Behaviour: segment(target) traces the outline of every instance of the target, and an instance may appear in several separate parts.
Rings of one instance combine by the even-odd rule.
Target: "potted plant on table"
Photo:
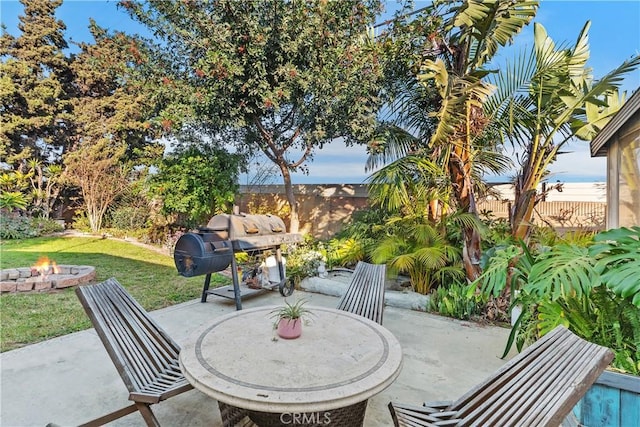
[[[304,306],[307,300],[299,300],[293,304],[285,301],[285,306],[276,308],[271,312],[276,321],[274,326],[277,331],[278,336],[285,339],[293,339],[297,338],[301,335],[303,318],[311,314],[311,311]]]

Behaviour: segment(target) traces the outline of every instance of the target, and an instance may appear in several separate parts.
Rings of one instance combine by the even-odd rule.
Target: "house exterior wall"
[[[622,132],[618,142],[620,148],[619,165],[619,226],[627,226],[640,225],[640,114],[636,114],[635,119],[635,127]]]
[[[607,197],[608,201],[607,228],[627,227],[640,225],[640,112],[636,112],[632,118],[612,137],[608,144],[607,157],[607,176],[609,192]]]

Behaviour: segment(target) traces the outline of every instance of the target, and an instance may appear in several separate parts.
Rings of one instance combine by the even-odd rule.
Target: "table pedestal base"
[[[301,413],[272,413],[252,411],[238,408],[219,402],[219,405],[224,427],[230,427],[239,425],[244,426],[273,427],[280,427],[289,425],[293,427],[354,427],[363,426],[367,403],[367,400],[347,407],[325,411]]]
[[[218,401],[218,405],[223,423],[223,427],[234,427],[238,426],[249,427],[253,427],[257,426],[248,418],[248,412],[244,409],[225,404],[225,403]]]

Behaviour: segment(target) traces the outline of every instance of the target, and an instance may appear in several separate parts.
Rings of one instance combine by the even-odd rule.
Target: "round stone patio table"
[[[312,313],[299,338],[290,340],[279,338],[276,333],[271,312],[279,307],[269,306],[237,311],[217,318],[193,333],[183,345],[180,355],[180,366],[187,380],[197,389],[218,400],[224,420],[226,409],[235,408],[246,410],[249,417],[260,425],[306,424],[350,425],[362,425],[367,399],[388,387],[399,374],[402,363],[402,351],[399,342],[386,328],[366,318],[343,311],[324,307],[308,307]],[[361,419],[341,422],[342,413],[354,415]]]

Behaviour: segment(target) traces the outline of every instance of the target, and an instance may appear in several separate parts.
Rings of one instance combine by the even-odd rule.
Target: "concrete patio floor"
[[[0,425],[8,427],[46,426],[49,422],[64,426],[76,425],[128,405],[128,392],[94,330],[90,329],[0,354],[1,382]],[[385,307],[383,325],[397,337],[402,346],[404,360],[401,374],[389,388],[369,400],[364,426],[372,427],[393,425],[386,405],[392,400],[417,404],[425,400],[447,400],[456,398],[500,367],[505,362],[499,358],[509,333],[508,329],[454,320],[397,307]],[[210,296],[205,304],[196,300],[153,312],[153,316],[180,345],[196,328],[220,315],[236,310],[232,300]],[[153,406],[154,412],[163,426],[199,426],[216,427],[222,425],[216,401],[195,389]],[[288,299],[306,298],[310,305],[333,307],[337,306],[338,298],[321,294],[297,291]],[[262,294],[243,301],[244,308],[283,303],[277,291]],[[136,412],[112,423],[111,426],[145,426],[141,415]]]

